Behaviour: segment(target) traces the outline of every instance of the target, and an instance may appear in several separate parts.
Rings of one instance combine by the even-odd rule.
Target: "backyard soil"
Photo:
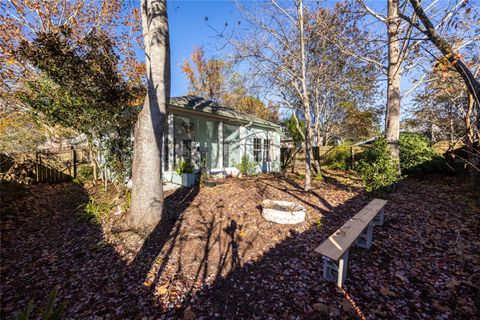
[[[397,319],[471,319],[480,317],[480,211],[474,195],[463,177],[437,175],[406,179],[389,194],[376,196],[387,199],[385,225],[374,227],[374,242],[369,252],[356,247],[350,250],[348,276],[343,290],[322,279],[322,258],[313,252],[317,246],[371,200],[373,196],[365,193],[358,180],[352,179],[348,173],[331,171],[308,193],[302,191],[300,176],[291,175],[287,177],[268,175],[219,181],[216,186],[177,190],[166,193],[164,214],[158,226],[150,234],[124,228],[124,199],[116,198],[111,185],[106,193],[100,186],[72,183],[4,186],[2,192],[0,318],[10,318],[13,312],[26,308],[29,300],[35,301],[34,314],[38,314],[45,305],[50,291],[58,285],[57,303],[66,301],[65,318],[90,319],[212,319],[320,319],[324,318]],[[262,219],[260,205],[264,199],[291,201],[303,205],[307,212],[306,222],[295,225],[279,225]],[[98,225],[78,219],[90,197],[112,209]]]

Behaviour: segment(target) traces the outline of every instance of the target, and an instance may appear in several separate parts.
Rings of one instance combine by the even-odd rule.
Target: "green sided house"
[[[183,161],[191,163],[196,170],[205,167],[209,170],[211,174],[221,176],[238,174],[237,165],[241,162],[242,156],[247,156],[257,164],[256,172],[272,172],[280,170],[280,141],[281,127],[271,122],[229,108],[221,107],[217,103],[195,96],[171,97],[167,116],[168,124],[165,128],[164,137],[164,157],[162,161],[164,172],[164,180],[171,183],[174,179],[176,166]]]

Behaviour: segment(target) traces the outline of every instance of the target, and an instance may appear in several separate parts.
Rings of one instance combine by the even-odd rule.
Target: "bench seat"
[[[324,257],[324,278],[328,280],[334,280],[332,273],[337,273],[337,285],[341,287],[346,277],[346,273],[348,262],[348,251],[351,246],[355,244],[368,250],[371,246],[373,238],[373,225],[383,225],[384,213],[383,209],[387,202],[386,200],[378,199],[374,199],[328,238],[319,246],[314,251],[320,254]]]

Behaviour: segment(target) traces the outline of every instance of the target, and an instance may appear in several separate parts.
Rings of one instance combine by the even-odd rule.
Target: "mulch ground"
[[[35,303],[35,315],[43,307],[52,288],[59,286],[58,301],[67,301],[65,319],[152,319],[173,318],[196,319],[319,319],[326,318],[407,319],[471,319],[480,317],[480,246],[479,225],[480,211],[475,197],[462,177],[434,176],[406,179],[390,194],[382,196],[388,200],[385,225],[375,227],[373,247],[367,252],[359,248],[350,249],[348,277],[343,290],[322,279],[322,260],[312,250],[372,199],[347,173],[330,172],[323,182],[315,181],[315,189],[309,193],[303,193],[299,179],[268,175],[244,179],[227,179],[213,187],[181,189],[167,194],[165,216],[148,237],[118,227],[125,215],[113,212],[100,226],[78,220],[79,212],[90,196],[106,201],[114,201],[112,192],[102,192],[100,188],[71,183],[23,186],[2,195],[1,244],[1,318],[10,318],[13,311],[24,309],[31,298]],[[290,200],[305,205],[308,220],[298,225],[278,225],[262,219],[260,203],[264,199]]]

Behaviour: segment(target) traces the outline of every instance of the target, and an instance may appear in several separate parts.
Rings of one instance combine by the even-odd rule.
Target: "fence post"
[[[72,145],[71,149],[72,155],[73,171],[73,178],[75,179],[77,177],[76,156],[76,151]]]

